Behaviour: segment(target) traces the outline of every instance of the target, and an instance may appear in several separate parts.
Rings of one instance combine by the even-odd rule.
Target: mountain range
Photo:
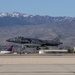
[[[17,12],[10,13],[6,13],[2,12],[0,14],[0,40],[1,44],[2,44],[6,42],[5,40],[12,37],[19,36],[30,37],[34,38],[47,39],[54,39],[56,37],[61,36],[60,38],[61,42],[62,40],[65,46],[66,45],[75,46],[75,17],[67,17],[65,16],[61,17],[63,16],[55,17],[50,16],[46,15],[45,16],[37,15],[29,15],[25,13],[25,14]]]

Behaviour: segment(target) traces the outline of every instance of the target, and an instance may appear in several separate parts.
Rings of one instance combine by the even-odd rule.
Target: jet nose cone
[[[5,41],[10,42],[12,41],[12,39],[8,39]]]

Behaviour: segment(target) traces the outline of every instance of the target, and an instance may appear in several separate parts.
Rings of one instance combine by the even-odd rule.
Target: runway
[[[6,56],[1,55],[0,58],[0,75],[75,75],[75,56],[54,56],[44,55],[46,56],[42,55],[21,55],[23,56],[17,55],[10,55],[12,56],[8,55],[4,55]]]
[[[75,75],[75,65],[62,65],[64,64],[60,65],[46,65],[48,64],[40,65],[35,65],[37,64],[33,65],[28,65],[30,64],[26,65],[22,64],[17,65],[19,64],[15,65],[0,65],[0,75]]]
[[[1,55],[0,58],[0,64],[43,64],[41,65],[46,64],[75,64],[75,56],[54,56],[44,55],[46,56],[42,55]]]

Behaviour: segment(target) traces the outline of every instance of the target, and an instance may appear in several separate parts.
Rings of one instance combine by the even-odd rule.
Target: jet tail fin
[[[54,41],[60,44],[62,44],[64,43],[60,41],[61,36],[56,37],[53,41]]]
[[[60,42],[60,38],[59,37],[55,37],[57,38],[54,38],[54,41]]]

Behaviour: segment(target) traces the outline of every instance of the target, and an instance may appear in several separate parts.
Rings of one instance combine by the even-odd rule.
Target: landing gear
[[[26,47],[25,45],[24,47],[23,43],[19,53],[20,55],[25,53],[25,51],[24,51]]]
[[[38,47],[36,47],[36,50],[40,50],[40,48]]]

